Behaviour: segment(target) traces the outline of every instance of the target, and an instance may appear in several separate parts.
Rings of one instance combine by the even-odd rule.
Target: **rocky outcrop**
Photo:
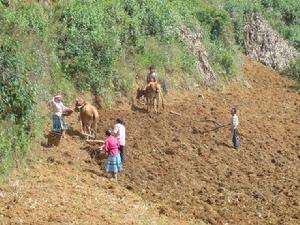
[[[248,17],[248,21],[245,30],[246,39],[245,42],[246,54],[252,58],[266,65],[271,67],[276,70],[280,71],[287,67],[290,61],[296,58],[297,52],[293,46],[289,44],[289,42],[280,37],[280,35],[275,31],[272,28],[265,19],[260,16],[256,14],[253,14]]]
[[[202,43],[202,40],[201,33],[197,32],[195,32],[186,27],[181,27],[180,29],[180,33],[183,40],[193,54],[196,59],[196,62],[197,68],[204,79],[206,85],[210,87],[215,87],[217,79],[215,74],[213,70],[208,61],[207,52],[205,48]]]

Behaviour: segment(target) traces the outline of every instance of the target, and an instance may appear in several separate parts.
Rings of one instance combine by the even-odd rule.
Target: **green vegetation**
[[[285,75],[286,75],[297,82],[297,88],[300,89],[300,58],[299,56],[296,60],[290,63],[289,67],[285,69],[282,73]]]
[[[28,150],[31,142],[42,134],[40,131],[43,130],[43,121],[41,118],[45,116],[45,111],[41,109],[43,104],[54,92],[54,88],[51,84],[55,82],[54,78],[58,76],[59,65],[54,51],[51,50],[54,44],[51,39],[49,33],[49,13],[40,5],[36,4],[32,5],[22,4],[15,6],[8,7],[0,4],[0,75],[0,174],[5,174],[11,167],[16,159],[22,158]],[[55,89],[62,90],[61,82],[56,82],[57,87]],[[64,91],[66,95],[70,93],[70,89]],[[66,87],[68,82],[62,83]],[[61,81],[63,77],[57,78]]]
[[[267,19],[271,26],[276,30],[286,39],[288,39],[299,51],[300,37],[300,2],[292,0],[253,0],[250,5],[248,0],[240,0],[238,1],[223,1],[225,10],[231,15],[235,31],[235,37],[238,44],[243,45],[244,41],[243,28],[245,21],[250,13],[257,13]]]
[[[101,1],[91,0],[71,0],[59,1],[49,6],[33,3],[2,0],[0,4],[0,157],[0,174],[6,173],[12,165],[15,159],[23,156],[32,141],[39,136],[46,120],[45,103],[54,94],[63,94],[67,102],[71,101],[75,90],[86,92],[101,96],[108,107],[116,97],[123,96],[129,97],[136,86],[144,83],[146,70],[150,64],[155,64],[158,69],[160,79],[166,81],[170,89],[189,89],[202,82],[193,57],[178,34],[178,27],[186,26],[196,31],[200,31],[203,38],[203,42],[208,51],[208,59],[217,75],[221,76],[227,80],[235,77],[240,71],[240,60],[244,45],[243,28],[248,15],[254,12],[263,15],[280,34],[287,39],[299,50],[300,46],[300,2],[292,0],[255,0],[251,2],[244,0],[213,0],[209,1],[199,0],[182,1],[178,0],[169,1],[165,0],[105,0]],[[299,60],[285,72],[299,81]]]
[[[147,50],[147,41],[151,37],[156,37],[155,42],[165,48],[164,44],[168,45],[175,40],[175,31],[174,27],[176,23],[168,6],[164,1],[91,1],[83,1],[74,0],[63,2],[56,13],[55,19],[61,22],[58,32],[58,49],[60,62],[63,70],[67,77],[72,80],[78,89],[85,91],[90,91],[96,95],[101,95],[108,104],[114,91],[121,91],[125,96],[131,90],[133,79],[128,83],[126,78],[122,74],[122,68],[116,69],[120,56],[126,54],[126,58],[131,55],[134,59],[135,55],[153,58],[156,56],[164,61],[165,53],[157,49],[157,52],[150,51],[145,54]]]

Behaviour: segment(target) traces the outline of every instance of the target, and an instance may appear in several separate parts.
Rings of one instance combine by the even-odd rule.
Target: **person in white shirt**
[[[239,120],[237,115],[237,111],[236,108],[232,108],[231,111],[232,118],[231,120],[231,124],[233,132],[233,136],[232,140],[234,148],[238,150],[240,146],[239,142],[239,138],[238,134],[239,136],[238,130]]]
[[[114,136],[118,139],[119,143],[119,149],[122,163],[124,163],[125,157],[125,148],[126,130],[124,121],[120,118],[117,118],[116,120],[116,124],[115,124],[113,132]]]
[[[63,113],[68,110],[72,110],[68,108],[64,106],[64,105],[62,102],[63,96],[59,95],[58,95],[54,97],[48,102],[52,105],[52,110],[53,114],[52,115],[53,127],[53,131],[57,132],[61,132],[63,137],[65,135],[65,131],[67,127],[63,119]]]

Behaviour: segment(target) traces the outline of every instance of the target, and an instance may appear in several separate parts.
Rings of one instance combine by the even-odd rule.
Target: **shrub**
[[[233,78],[237,75],[238,75],[241,63],[239,59],[240,54],[238,48],[235,46],[229,46],[220,41],[210,42],[206,41],[205,43],[208,49],[210,49],[208,56],[209,60],[209,62],[213,62],[212,66],[216,74],[220,75],[225,76],[228,78]]]
[[[176,25],[176,21],[172,15],[173,13],[168,6],[167,1],[149,0],[151,1],[140,1],[140,17],[143,35],[157,36],[165,39],[166,40],[172,40],[174,36],[175,32]]]
[[[49,75],[54,71],[54,65],[58,64],[52,53],[49,35],[48,15],[40,5],[34,4],[29,6],[21,3],[7,7],[0,6],[0,31],[1,35],[0,40],[0,105],[0,174],[7,172],[13,165],[16,159],[22,157],[30,147],[30,143],[41,134],[39,129],[43,129],[44,121],[40,119],[44,113],[40,109],[42,104],[36,104],[49,98],[52,83]]]
[[[231,42],[231,37],[233,37],[233,31],[230,18],[227,12],[223,10],[215,8],[206,7],[196,12],[196,16],[197,20],[201,23],[201,26],[205,28],[204,29],[208,30],[210,39],[214,41],[219,40],[225,42]]]
[[[45,38],[47,36],[48,30],[48,22],[49,20],[48,15],[44,10],[41,5],[37,4],[32,5],[28,5],[24,4],[19,7],[16,12],[19,19],[18,22],[19,22],[19,26],[28,32],[33,32],[41,37]]]
[[[300,57],[297,58],[297,59],[291,62],[288,68],[283,71],[281,71],[283,72],[281,73],[286,75],[297,82],[299,87],[300,87]]]
[[[15,40],[11,40],[7,37],[5,37],[5,41],[0,41],[0,116],[0,166],[0,173],[3,173],[11,167],[11,163],[28,149],[34,124],[32,122],[34,118],[35,102],[36,90],[26,75],[26,67],[20,54],[20,44]]]
[[[59,51],[64,52],[60,57],[63,70],[66,74],[68,78],[72,80],[79,89],[93,92],[95,94],[105,94],[109,89],[113,89],[113,81],[118,78],[114,72],[114,67],[120,51],[120,42],[114,22],[102,6],[100,2],[92,1],[75,1],[73,0],[66,3],[60,13],[59,17],[62,23],[62,27],[59,34]]]
[[[9,40],[7,37],[5,42],[0,43],[0,71],[1,75],[0,80],[0,107],[1,119],[8,119],[13,121],[17,123],[23,123],[32,112],[34,103],[35,93],[34,85],[32,85],[26,76],[26,68],[19,56],[19,44],[14,40]]]
[[[120,39],[121,42],[123,46],[129,47],[129,46],[134,48],[139,47],[142,45],[142,39],[141,22],[139,18],[140,13],[139,6],[139,5],[136,0],[123,0],[125,1],[121,1],[117,4],[116,5],[116,9],[114,15],[116,20],[119,25],[118,28]]]

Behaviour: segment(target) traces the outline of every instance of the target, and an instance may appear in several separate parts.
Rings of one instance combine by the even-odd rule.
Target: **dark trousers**
[[[120,145],[119,147],[120,155],[122,163],[124,162],[125,158],[125,146]]]
[[[232,140],[234,148],[237,149],[240,147],[239,140],[239,135],[238,137],[239,134],[238,129],[233,129],[233,136]]]

